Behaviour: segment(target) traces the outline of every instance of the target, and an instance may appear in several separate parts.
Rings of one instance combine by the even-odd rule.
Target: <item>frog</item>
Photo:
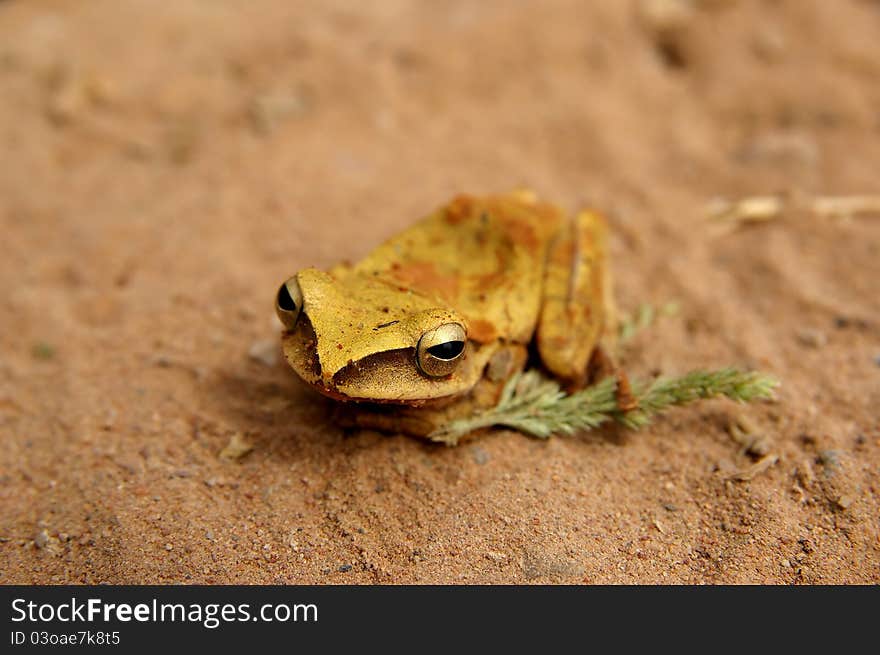
[[[275,311],[283,327],[280,346],[287,363],[305,384],[336,401],[336,419],[342,426],[429,437],[449,421],[493,407],[510,378],[527,368],[537,368],[573,391],[615,372],[614,357],[616,317],[608,252],[608,220],[596,209],[584,209],[570,214],[525,188],[508,192],[486,195],[459,194],[354,263],[342,263],[325,270],[309,266],[283,281],[275,295]]]

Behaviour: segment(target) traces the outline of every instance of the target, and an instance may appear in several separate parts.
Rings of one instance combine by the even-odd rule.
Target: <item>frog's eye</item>
[[[417,363],[422,372],[432,377],[441,377],[451,374],[456,368],[463,355],[465,348],[466,334],[464,328],[456,323],[447,323],[424,333],[420,339],[417,348]]]
[[[277,293],[275,305],[277,315],[286,328],[293,329],[298,319],[302,309],[303,301],[302,293],[294,276],[281,285]]]

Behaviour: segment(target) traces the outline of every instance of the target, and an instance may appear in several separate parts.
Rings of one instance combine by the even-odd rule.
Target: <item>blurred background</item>
[[[0,349],[0,495],[4,582],[13,581],[606,581],[877,581],[877,517],[880,230],[876,221],[880,138],[880,3],[872,0],[383,1],[187,0],[0,0]],[[733,410],[723,405],[671,419],[623,450],[607,439],[542,442],[496,434],[460,449],[438,451],[413,440],[365,434],[344,441],[320,402],[299,388],[278,358],[272,299],[280,281],[302,267],[355,259],[455,194],[505,191],[523,185],[569,210],[592,204],[610,216],[618,304],[633,316],[641,304],[673,308],[625,354],[628,367],[642,375],[728,365],[763,369],[784,379],[779,405],[754,411],[785,462],[748,488],[730,485],[719,472],[749,463],[723,430]],[[232,463],[216,455],[237,434],[252,452]],[[835,452],[836,477],[817,475],[825,452]]]

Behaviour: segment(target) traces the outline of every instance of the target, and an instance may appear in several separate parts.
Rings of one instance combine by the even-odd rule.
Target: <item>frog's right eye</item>
[[[293,329],[302,311],[303,300],[302,293],[295,277],[292,277],[280,286],[276,296],[275,308],[278,316],[281,321],[287,329]]]
[[[431,377],[443,377],[453,373],[462,360],[466,343],[466,333],[464,327],[457,323],[446,323],[423,334],[418,343],[416,351],[418,367],[422,372]]]

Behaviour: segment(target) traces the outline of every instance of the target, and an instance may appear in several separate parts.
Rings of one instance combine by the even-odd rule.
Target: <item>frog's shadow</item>
[[[269,367],[244,359],[235,364],[217,370],[211,378],[207,401],[211,412],[223,419],[222,433],[239,432],[259,449],[281,459],[300,460],[317,455],[331,461],[335,455],[346,457],[353,450],[376,447],[399,439],[408,441],[426,451],[435,450],[446,446],[396,433],[386,433],[367,428],[345,427],[337,422],[341,404],[318,393],[299,380],[281,361]]]
[[[311,389],[287,368],[282,360],[269,366],[243,359],[214,373],[207,399],[212,410],[222,417],[228,428],[246,435],[254,442],[264,442],[279,454],[297,458],[314,448],[345,451],[357,443],[361,448],[382,441],[375,436],[412,440],[428,451],[447,448],[444,444],[395,432],[378,432],[371,428],[348,427],[337,423],[341,403],[325,397]],[[637,432],[614,423],[607,423],[596,428],[569,435],[553,435],[550,439],[562,439],[585,445],[610,444],[623,447],[639,436]],[[507,432],[506,438],[544,441],[509,428],[492,427],[481,429],[461,440],[461,445],[477,443],[487,436]]]
[[[279,456],[299,459],[316,450],[346,452],[352,447],[368,447],[394,439],[406,439],[426,452],[445,450],[447,445],[395,432],[379,432],[373,429],[341,426],[336,421],[340,407],[338,402],[320,395],[289,373],[281,363],[268,367],[245,360],[218,371],[212,377],[208,401],[212,410],[222,417],[228,428],[244,435],[251,441]],[[623,447],[632,439],[633,433],[616,424],[606,424],[595,429],[570,435],[554,435],[550,439],[564,439],[585,445],[610,444]],[[460,445],[476,444],[486,437],[507,433],[506,438],[545,441],[508,428],[491,427],[479,430],[461,440]]]
[[[279,363],[270,367],[245,360],[231,366],[217,370],[211,379],[207,400],[212,411],[221,417],[227,429],[243,434],[252,442],[270,447],[283,453],[302,452],[322,446],[330,446],[337,440],[340,433],[331,422],[332,402],[307,388]]]

